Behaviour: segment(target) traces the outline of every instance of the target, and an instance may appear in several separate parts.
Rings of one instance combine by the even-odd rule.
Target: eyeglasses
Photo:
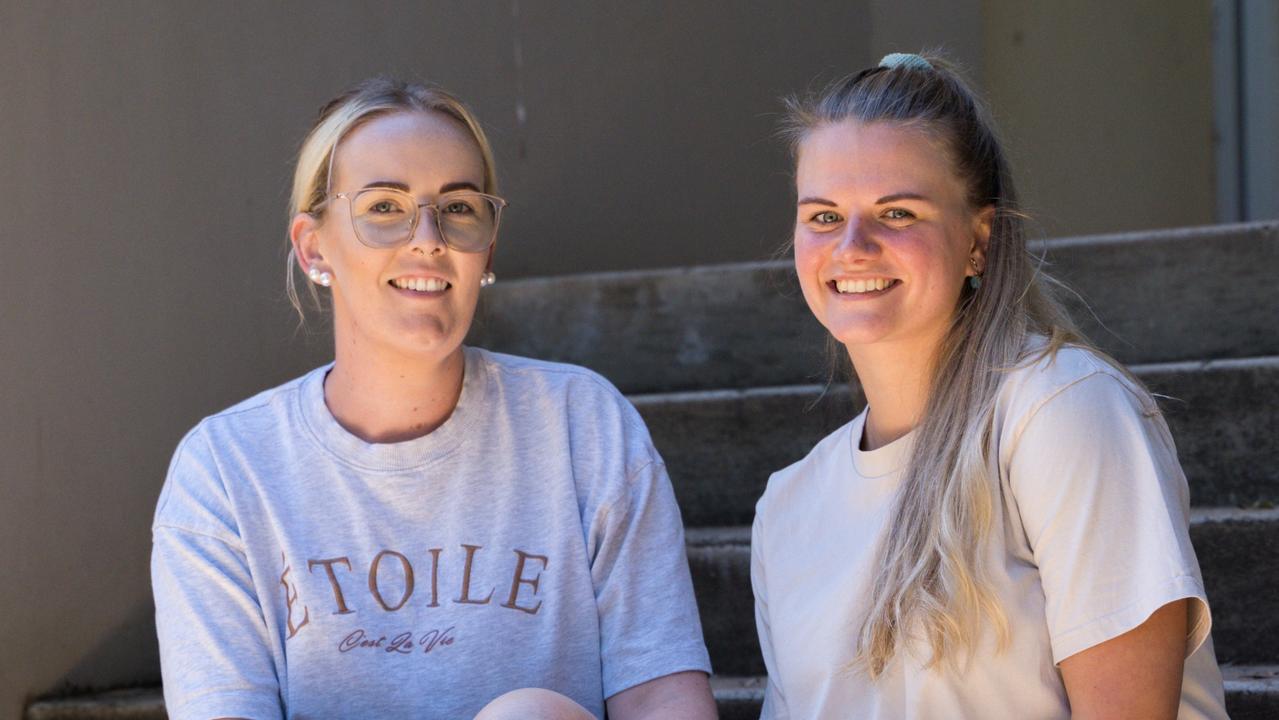
[[[395,248],[410,242],[421,216],[420,208],[426,208],[434,218],[440,237],[449,248],[461,252],[474,253],[486,250],[495,240],[501,212],[508,202],[496,196],[472,191],[459,191],[442,194],[431,203],[418,203],[415,197],[405,192],[390,188],[369,188],[353,193],[334,193],[312,209],[313,213],[333,198],[347,199],[354,232],[362,244],[375,249]]]

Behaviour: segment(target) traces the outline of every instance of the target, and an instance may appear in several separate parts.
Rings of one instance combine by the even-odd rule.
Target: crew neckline
[[[850,426],[848,444],[854,468],[859,475],[868,478],[879,478],[898,472],[905,467],[916,432],[915,428],[903,436],[874,450],[865,451],[860,449],[861,440],[863,436],[869,407],[866,407]]]
[[[364,471],[392,473],[415,469],[447,457],[469,436],[484,405],[489,385],[489,374],[482,350],[463,346],[464,366],[462,387],[456,407],[442,425],[424,436],[400,442],[386,443],[369,443],[348,431],[334,417],[324,399],[324,380],[335,364],[331,362],[311,372],[302,382],[298,394],[299,411],[305,425],[319,446],[338,461]]]

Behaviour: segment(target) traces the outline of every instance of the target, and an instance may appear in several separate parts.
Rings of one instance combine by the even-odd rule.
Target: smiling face
[[[981,271],[992,211],[971,208],[964,183],[955,173],[945,143],[918,130],[894,123],[847,120],[817,127],[800,142],[796,174],[798,201],[794,243],[796,271],[805,299],[817,319],[854,354],[858,347],[878,343],[903,343],[928,353],[942,341],[954,313],[966,278]]]
[[[444,244],[430,211],[423,208],[410,243],[394,248],[375,249],[362,244],[352,228],[351,203],[339,197],[329,202],[319,220],[303,212],[295,217],[291,228],[294,245],[304,273],[311,267],[330,272],[336,342],[360,344],[364,349],[439,360],[459,350],[472,321],[481,281],[493,249],[472,253],[455,251]],[[457,190],[481,191],[484,187],[484,164],[477,144],[466,130],[447,116],[433,112],[400,112],[371,119],[341,139],[334,159],[331,191],[352,195],[368,187],[387,186],[406,191],[420,203],[433,202],[440,194]]]

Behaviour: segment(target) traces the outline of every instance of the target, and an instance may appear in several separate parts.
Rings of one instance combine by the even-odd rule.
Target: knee
[[[535,688],[524,688],[509,692],[495,699],[487,705],[476,715],[475,720],[595,720],[595,716],[570,698],[550,690]]]

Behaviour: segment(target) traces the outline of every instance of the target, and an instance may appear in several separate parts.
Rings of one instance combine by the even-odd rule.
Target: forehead
[[[799,144],[796,171],[797,186],[804,192],[866,191],[885,193],[910,190],[944,196],[965,194],[962,182],[954,171],[946,142],[934,134],[914,126],[886,121],[865,123],[855,119],[821,125],[807,134]]]
[[[453,182],[469,182],[482,189],[484,185],[483,160],[478,145],[469,132],[455,120],[438,112],[399,112],[371,119],[355,128],[339,141],[334,161],[332,185],[335,190],[347,191],[371,182],[383,180],[402,182],[411,188],[426,190],[436,186]]]

